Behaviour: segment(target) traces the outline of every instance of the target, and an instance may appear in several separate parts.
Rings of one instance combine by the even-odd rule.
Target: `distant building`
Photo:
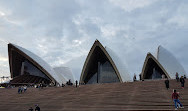
[[[51,69],[51,66],[39,57],[33,53],[21,47],[10,43],[8,46],[9,63],[11,76],[12,80],[9,82],[12,84],[37,84],[43,82],[47,84],[49,84],[51,83],[55,85],[61,85],[61,84],[66,82],[66,80],[63,74],[63,70],[61,75],[61,73],[56,73],[52,67]]]
[[[80,84],[86,84],[105,83],[109,83],[120,82],[124,82],[131,81],[128,71],[125,66],[122,62],[112,50],[106,47],[104,48],[101,43],[97,40],[96,40],[91,49],[85,61],[80,78]]]
[[[54,68],[53,68],[56,73],[57,74],[62,76],[64,76],[62,77],[66,79],[63,81],[66,81],[62,83],[64,83],[70,80],[71,80],[72,84],[73,82],[74,84],[75,80],[72,73],[71,69],[68,67],[56,67]]]
[[[166,78],[172,79],[176,79],[175,78],[176,71],[180,76],[182,76],[186,73],[183,67],[182,66],[174,56],[167,50],[161,46],[159,46],[157,50],[157,52],[156,56],[154,56],[150,53],[147,54],[142,70],[142,75],[141,73],[142,79],[161,79],[163,74],[164,74]]]

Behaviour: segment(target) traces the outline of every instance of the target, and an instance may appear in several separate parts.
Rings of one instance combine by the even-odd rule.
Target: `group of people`
[[[40,83],[33,86],[36,88],[43,89],[44,85],[43,83]]]
[[[69,78],[69,81],[66,82],[67,85],[71,85],[72,87],[73,84]]]
[[[134,82],[137,81],[136,74],[134,74],[133,79]],[[139,79],[140,81],[144,81],[141,76],[141,74],[139,74]]]
[[[180,79],[179,76],[179,75],[180,74],[176,73],[176,78],[177,82],[181,82],[181,86],[184,90],[184,86],[185,80],[183,79],[187,79],[186,78],[185,74],[183,77],[182,75]]]
[[[36,106],[35,104],[35,111],[40,111],[40,108],[38,104]],[[34,111],[34,110],[31,106],[29,109],[29,111]]]
[[[177,82],[180,82],[181,84],[182,89],[184,89],[184,87],[186,76],[184,75],[185,76],[181,76],[181,78],[179,78],[179,74],[177,72],[176,74],[176,78]],[[169,89],[169,82],[168,78],[166,78],[165,83],[167,89]]]
[[[72,86],[73,84],[69,78],[69,81],[66,82],[66,85],[70,86],[68,85]],[[78,81],[76,79],[75,84],[75,86],[78,87]],[[64,87],[65,86],[62,82],[62,87]]]
[[[18,94],[21,94],[22,92],[26,92],[27,88],[26,84],[25,86],[19,86],[18,89]]]
[[[176,92],[176,90],[173,90],[172,98],[175,106],[175,110],[177,110],[177,108],[184,108],[179,99],[178,98],[180,97],[179,92]],[[184,87],[186,76],[185,75],[180,77],[179,79],[179,75],[177,72],[176,75],[175,74],[177,82],[180,82],[181,84],[182,89],[184,89]],[[167,90],[169,89],[169,82],[168,78],[166,78],[165,83]]]
[[[133,79],[134,82],[137,81],[136,74],[134,74]],[[142,79],[141,78],[141,74],[139,74],[139,76],[140,82]]]

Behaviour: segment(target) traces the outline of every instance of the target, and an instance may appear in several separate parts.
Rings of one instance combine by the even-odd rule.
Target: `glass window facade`
[[[14,49],[12,52],[12,61],[13,65],[12,63],[13,78],[21,75],[31,75],[40,77],[44,78],[48,80],[50,80],[45,74],[34,65],[26,58],[16,51]]]
[[[100,73],[99,82],[102,83],[108,83],[115,82],[119,82],[119,80],[115,72],[115,71],[109,61],[104,62],[106,63],[100,65]]]
[[[27,60],[26,60],[21,64],[25,66],[21,66],[24,67],[24,74],[30,74],[28,75],[38,76],[49,80],[49,78],[42,72],[30,62]]]
[[[88,84],[101,83],[107,83],[120,82],[120,81],[112,65],[109,61],[108,59],[102,50],[98,47],[96,47],[91,56],[89,61],[84,75],[86,75],[84,79],[84,83]]]
[[[144,74],[145,75],[144,79],[161,79],[163,74],[165,75],[165,73],[163,71],[158,65],[152,58],[149,58],[147,63],[146,66]]]

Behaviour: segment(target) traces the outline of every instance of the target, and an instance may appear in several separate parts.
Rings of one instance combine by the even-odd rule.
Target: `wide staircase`
[[[71,111],[75,110],[82,111],[102,111],[107,110],[105,111],[134,110],[174,110],[174,105],[171,96],[173,89],[176,89],[180,94],[182,98],[180,98],[181,103],[186,107],[178,110],[188,110],[188,80],[186,80],[185,89],[180,88],[180,82],[176,82],[175,80],[170,80],[170,88],[168,91],[165,87],[164,80],[156,80],[154,81],[141,81],[125,83],[98,84],[90,85],[82,85],[77,88],[75,86],[57,87],[49,87],[41,89],[32,88],[28,88],[28,89],[25,93],[19,94],[17,92],[17,88],[7,89],[0,89],[0,111],[27,111],[30,107],[34,107],[35,103],[39,105],[42,111],[67,111],[67,110]]]

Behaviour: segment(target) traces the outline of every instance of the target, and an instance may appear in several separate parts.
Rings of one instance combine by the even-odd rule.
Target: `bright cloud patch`
[[[0,16],[5,16],[5,13],[4,13],[0,11]]]

